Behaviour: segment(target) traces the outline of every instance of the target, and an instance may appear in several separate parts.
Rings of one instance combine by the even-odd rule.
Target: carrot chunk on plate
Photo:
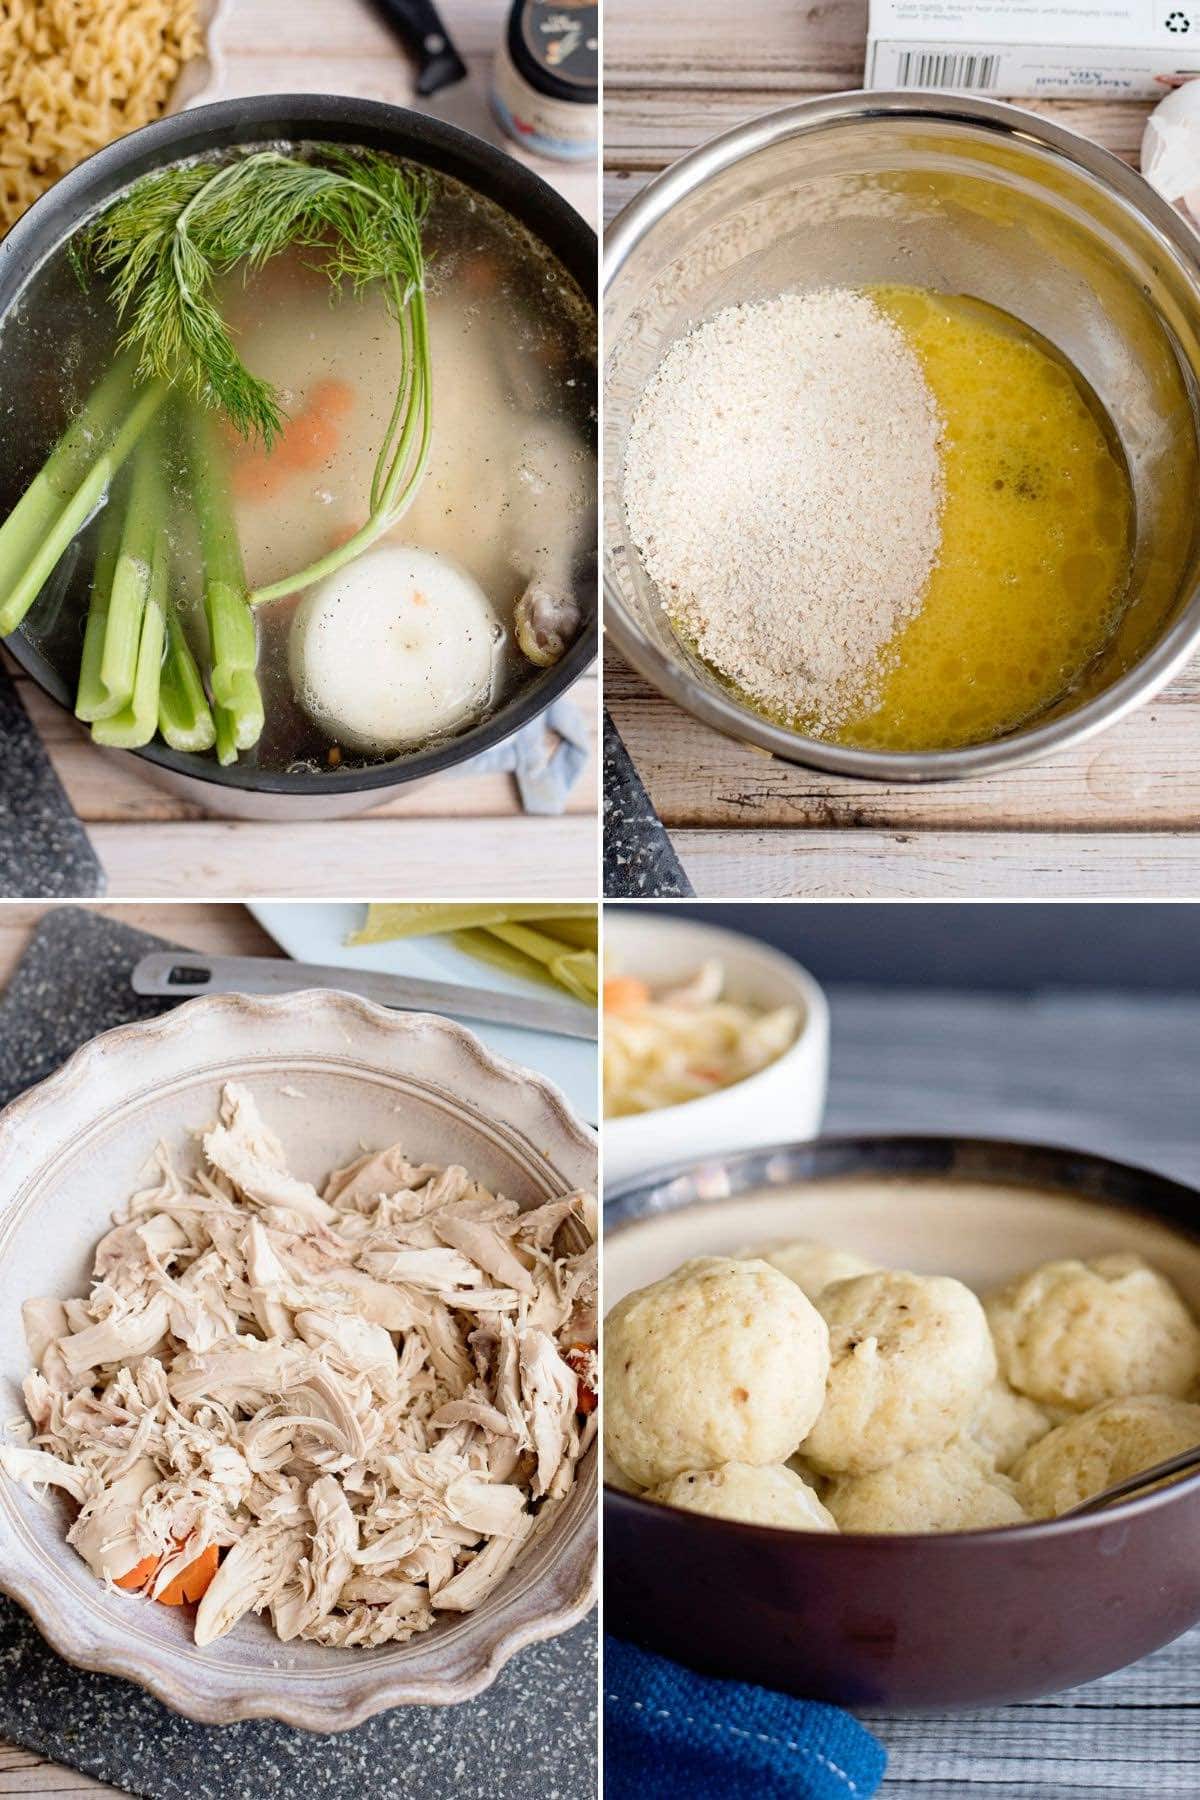
[[[219,1551],[215,1545],[210,1545],[155,1597],[159,1604],[175,1606],[200,1601],[216,1574],[219,1561]]]
[[[124,1590],[134,1592],[141,1591],[148,1583],[160,1565],[160,1559],[157,1555],[151,1554],[140,1561],[122,1576],[116,1579],[116,1585]]]

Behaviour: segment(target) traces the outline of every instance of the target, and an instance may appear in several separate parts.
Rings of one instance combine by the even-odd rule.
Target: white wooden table
[[[606,703],[699,895],[932,897],[1186,895],[1200,886],[1200,669],[1196,663],[1154,702],[1092,743],[1035,766],[963,784],[917,788],[844,782],[786,764],[720,736],[662,698],[609,650],[605,661]],[[609,220],[661,169],[711,135],[794,100],[862,85],[866,0],[740,0],[605,0],[605,216]],[[1137,103],[1071,102],[1036,106],[1134,163],[1147,108]]]
[[[487,896],[552,891],[556,897],[594,898],[597,888],[596,760],[593,754],[562,819],[523,816],[511,775],[444,776],[355,820],[282,826],[219,821],[161,791],[140,773],[136,759],[99,754],[69,717],[19,676],[21,694],[108,873],[108,892],[115,897],[278,896],[328,897]],[[339,92],[407,104],[413,97],[412,66],[367,0],[222,0],[213,37],[214,66],[203,99],[267,92]],[[499,0],[446,0],[445,19],[482,94],[505,12]],[[534,160],[512,146],[594,224],[599,210],[596,170]],[[590,674],[572,692],[594,735],[598,684]]]

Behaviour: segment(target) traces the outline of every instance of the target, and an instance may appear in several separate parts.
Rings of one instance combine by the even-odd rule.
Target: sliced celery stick
[[[449,938],[455,946],[474,958],[507,973],[552,989],[558,986],[548,968],[509,946],[485,929],[473,928],[451,933]]]
[[[109,611],[112,584],[122,535],[126,494],[124,484],[117,492],[115,484],[100,518],[75,710],[77,717],[88,723],[117,711],[120,703],[108,693],[101,680],[100,668]]]
[[[155,550],[148,593],[145,602],[133,693],[129,704],[116,714],[96,720],[92,728],[93,739],[100,744],[124,748],[140,748],[154,739],[158,725],[160,684],[166,636],[166,618],[165,603],[168,568],[167,543],[165,529]]]
[[[79,484],[52,516],[41,500],[15,529],[7,543],[0,541],[0,636],[7,636],[17,629],[69,544],[99,505],[119,468],[162,403],[166,389],[157,384],[138,393],[127,416],[87,468]],[[74,451],[65,465],[68,472],[77,465]],[[15,516],[14,512],[0,529],[0,540]]]
[[[548,968],[558,983],[579,999],[594,1004],[598,995],[598,967],[595,952],[564,950],[563,945],[524,925],[497,925],[490,928],[493,935]]]
[[[347,941],[357,945],[404,937],[444,933],[521,921],[553,918],[568,919],[595,918],[596,905],[588,903],[526,903],[449,905],[440,903],[378,904],[369,904],[363,927]]]
[[[218,759],[223,765],[236,761],[238,751],[251,748],[260,738],[264,722],[264,709],[256,672],[258,653],[256,624],[247,600],[247,587],[229,489],[225,456],[210,417],[197,405],[189,409],[189,464],[204,567],[204,601],[209,630],[211,661],[210,683],[214,704]]]
[[[181,751],[200,753],[213,747],[216,737],[213,715],[206,696],[199,670],[176,610],[167,600],[167,646],[159,690],[158,721],[162,736],[171,747]]]
[[[135,455],[117,560],[113,576],[99,667],[99,686],[114,704],[97,715],[97,722],[132,708],[140,671],[139,662],[147,606],[153,579],[158,578],[165,594],[165,533],[166,493],[161,471],[161,444],[155,431],[146,433]],[[157,719],[157,687],[154,712]]]

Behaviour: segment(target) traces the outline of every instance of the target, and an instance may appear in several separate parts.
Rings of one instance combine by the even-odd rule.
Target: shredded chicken
[[[284,1150],[245,1088],[229,1083],[195,1171],[184,1178],[160,1148],[155,1186],[135,1195],[96,1249],[89,1297],[30,1299],[21,1310],[33,1366],[23,1386],[30,1426],[0,1449],[0,1470],[35,1491],[58,1486],[77,1510],[67,1537],[101,1581],[171,1603],[196,1599],[195,1642],[207,1646],[252,1612],[268,1612],[277,1635],[337,1647],[378,1646],[429,1629],[439,1612],[474,1610],[498,1584],[568,1490],[595,1435],[596,1266],[592,1196],[566,1194],[528,1212],[481,1187],[463,1168],[411,1163],[398,1146],[364,1156],[316,1189],[288,1171]]]

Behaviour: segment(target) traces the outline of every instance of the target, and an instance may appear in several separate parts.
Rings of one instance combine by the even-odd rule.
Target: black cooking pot
[[[421,113],[379,102],[341,96],[271,95],[222,101],[159,120],[115,142],[72,170],[36,202],[0,243],[0,332],[40,267],[89,214],[144,174],[181,159],[236,147],[279,141],[330,141],[380,149],[450,176],[494,202],[520,223],[558,259],[594,307],[597,298],[597,236],[583,218],[533,171],[479,138]],[[223,769],[212,757],[178,752],[160,742],[120,755],[136,754],[160,784],[216,813],[239,817],[298,820],[349,815],[382,803],[388,791],[452,767],[501,742],[542,711],[586,669],[596,655],[598,622],[595,552],[576,571],[577,592],[584,603],[585,625],[560,663],[531,677],[484,721],[449,740],[381,763],[326,771],[262,769],[244,761]],[[34,643],[20,630],[5,642],[22,666],[56,702],[73,712],[74,694]],[[14,477],[0,468],[0,517],[15,505]],[[0,361],[9,352],[0,334]]]

